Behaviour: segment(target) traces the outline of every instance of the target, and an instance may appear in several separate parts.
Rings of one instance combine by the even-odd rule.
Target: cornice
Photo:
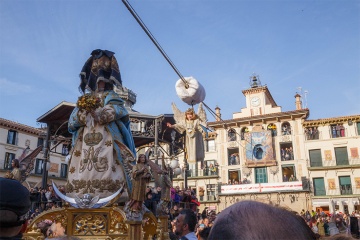
[[[309,109],[299,109],[301,110],[297,110],[285,112],[266,114],[247,117],[242,118],[238,118],[227,120],[213,122],[209,122],[208,125],[210,127],[224,127],[224,124],[236,124],[240,122],[243,122],[249,125],[253,122],[262,122],[264,123],[271,120],[280,121],[280,119],[285,118],[295,119],[294,115],[297,118],[306,119],[309,115]]]
[[[13,130],[15,130],[23,132],[30,134],[40,135],[42,134],[46,134],[46,132],[44,129],[36,128],[22,124],[12,121],[6,119],[0,118],[0,126]]]
[[[354,115],[350,116],[345,116],[339,117],[327,118],[312,120],[306,120],[301,124],[305,127],[316,126],[323,125],[327,125],[343,123],[351,121],[354,122],[360,121],[360,115]]]

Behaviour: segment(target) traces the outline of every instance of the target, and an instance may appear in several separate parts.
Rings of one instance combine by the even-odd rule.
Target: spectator
[[[296,179],[292,173],[289,179],[289,181],[296,181]]]
[[[22,237],[21,229],[25,226],[26,228],[26,219],[30,209],[31,204],[30,199],[30,194],[28,190],[18,181],[12,179],[0,178],[0,188],[1,192],[0,197],[0,237],[3,237],[5,239],[15,239],[13,240],[21,239]]]
[[[155,203],[153,200],[153,196],[151,191],[147,193],[146,196],[144,203],[144,204],[148,210],[149,210],[155,214],[156,211],[154,210],[156,210]]]
[[[303,218],[285,209],[276,207],[256,201],[243,201],[234,204],[222,211],[217,217],[211,229],[208,240],[223,239],[231,240],[266,239],[268,240],[273,239],[283,239],[304,240],[317,239],[316,235],[311,230],[306,224]]]
[[[197,238],[194,232],[197,223],[197,219],[196,215],[192,210],[188,209],[183,209],[185,210],[182,210],[177,218],[175,225],[175,234],[179,236],[181,240],[197,240]]]
[[[152,197],[154,198],[152,199],[157,205],[160,201],[161,197],[161,189],[162,191],[161,187],[157,187],[155,193],[153,193]]]

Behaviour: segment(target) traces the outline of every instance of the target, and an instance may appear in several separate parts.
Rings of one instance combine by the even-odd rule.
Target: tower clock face
[[[254,97],[252,98],[251,99],[251,106],[256,107],[260,105],[260,98],[258,97]]]

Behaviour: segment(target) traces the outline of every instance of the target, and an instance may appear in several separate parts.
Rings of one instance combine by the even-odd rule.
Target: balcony
[[[360,195],[360,188],[355,186],[347,185],[346,185],[334,188],[329,189],[331,188],[326,189],[326,191],[322,190],[316,191],[315,189],[315,197],[328,196],[343,196],[356,195]]]
[[[194,178],[218,178],[219,176],[218,174],[219,172],[217,168],[212,171],[208,168],[203,168],[205,169],[193,169],[187,170],[187,176],[189,179]],[[183,173],[182,175],[178,175],[178,177],[173,179],[174,180],[178,179],[182,179],[184,178]]]
[[[308,170],[314,171],[315,170],[321,170],[340,169],[350,169],[356,167],[360,167],[360,158],[350,158],[347,160],[339,160],[333,159],[335,160],[330,160],[322,159],[322,161],[312,163],[313,166],[310,166],[310,162],[308,162]]]

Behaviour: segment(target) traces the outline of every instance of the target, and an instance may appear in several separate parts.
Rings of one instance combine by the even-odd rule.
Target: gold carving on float
[[[37,216],[28,226],[23,236],[23,240],[43,240],[45,238],[37,227],[38,224],[46,219],[54,222],[60,222],[65,229],[68,236],[75,236],[81,239],[94,240],[96,239],[101,240],[126,240],[141,239],[134,236],[130,236],[129,225],[122,208],[115,204],[111,207],[105,207],[97,209],[82,209],[70,207],[65,203],[65,207],[52,210],[46,211]],[[144,239],[153,239],[158,225],[156,217],[151,213],[149,212],[144,214],[144,220],[141,229],[141,234]]]
[[[79,214],[81,215],[75,217],[73,223],[74,227],[74,236],[81,235],[104,235],[106,232],[106,220],[104,216],[100,214],[92,214],[88,213],[90,214]]]

